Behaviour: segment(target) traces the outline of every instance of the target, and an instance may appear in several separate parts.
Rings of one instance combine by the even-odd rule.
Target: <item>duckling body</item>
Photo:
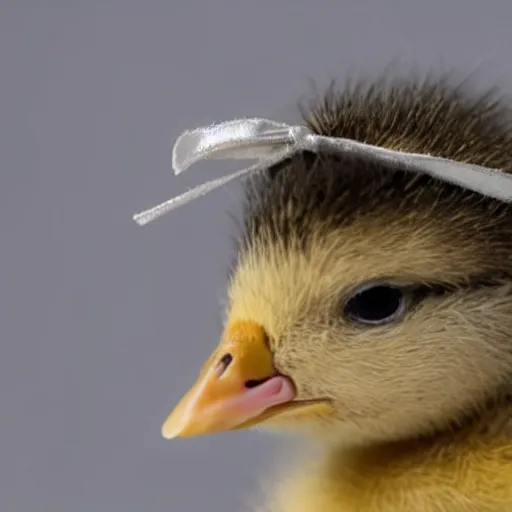
[[[245,216],[229,283],[226,327],[221,342],[201,371],[200,378],[164,426],[166,438],[267,424],[283,430],[298,430],[320,443],[322,455],[281,479],[267,508],[273,512],[512,512],[512,205],[434,179],[351,157],[303,152],[273,166],[247,184]],[[450,87],[445,79],[420,81],[409,79],[388,82],[381,80],[328,93],[303,113],[308,127],[320,135],[347,138],[396,150],[423,153],[512,172],[512,115],[508,103],[490,93],[477,96],[461,87]]]

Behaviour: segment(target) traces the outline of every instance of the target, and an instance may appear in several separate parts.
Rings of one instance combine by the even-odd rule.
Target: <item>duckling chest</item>
[[[303,468],[283,481],[277,491],[271,512],[512,512],[512,443],[490,446],[467,446],[460,449],[433,452],[429,454],[397,457],[377,455],[372,465],[371,457],[344,459],[340,457],[329,459],[315,468]]]

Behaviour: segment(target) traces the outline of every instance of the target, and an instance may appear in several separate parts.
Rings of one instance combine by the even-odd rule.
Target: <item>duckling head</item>
[[[512,209],[506,204],[433,178],[352,157],[304,152],[292,156],[250,180],[246,188],[244,220],[230,277],[225,327],[219,344],[205,364],[196,382],[162,426],[164,437],[189,436],[261,425],[354,443],[401,439],[452,428],[509,394],[512,369]],[[398,150],[427,153],[508,171],[512,170],[512,135],[506,106],[489,95],[477,96],[438,81],[359,84],[335,94],[332,90],[304,114],[306,122],[316,133],[353,139]]]

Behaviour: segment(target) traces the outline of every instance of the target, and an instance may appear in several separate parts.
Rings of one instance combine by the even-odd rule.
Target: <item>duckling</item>
[[[276,512],[511,512],[512,500],[512,205],[452,183],[353,154],[300,150],[246,179],[244,219],[229,280],[225,326],[220,343],[203,367],[196,382],[167,419],[162,430],[166,439],[260,426],[312,440],[320,449],[317,459],[308,459],[279,480],[265,510]],[[509,104],[496,93],[477,94],[444,78],[380,79],[339,87],[335,86],[301,110],[306,126],[317,135],[349,139],[391,150],[429,155],[512,172],[512,128]]]

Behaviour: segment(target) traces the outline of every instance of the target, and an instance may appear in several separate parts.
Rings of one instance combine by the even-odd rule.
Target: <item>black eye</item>
[[[397,319],[405,310],[405,297],[404,293],[400,288],[383,284],[381,285],[373,285],[358,292],[348,300],[345,306],[344,313],[350,320],[361,324],[370,325],[379,325],[387,323]]]

